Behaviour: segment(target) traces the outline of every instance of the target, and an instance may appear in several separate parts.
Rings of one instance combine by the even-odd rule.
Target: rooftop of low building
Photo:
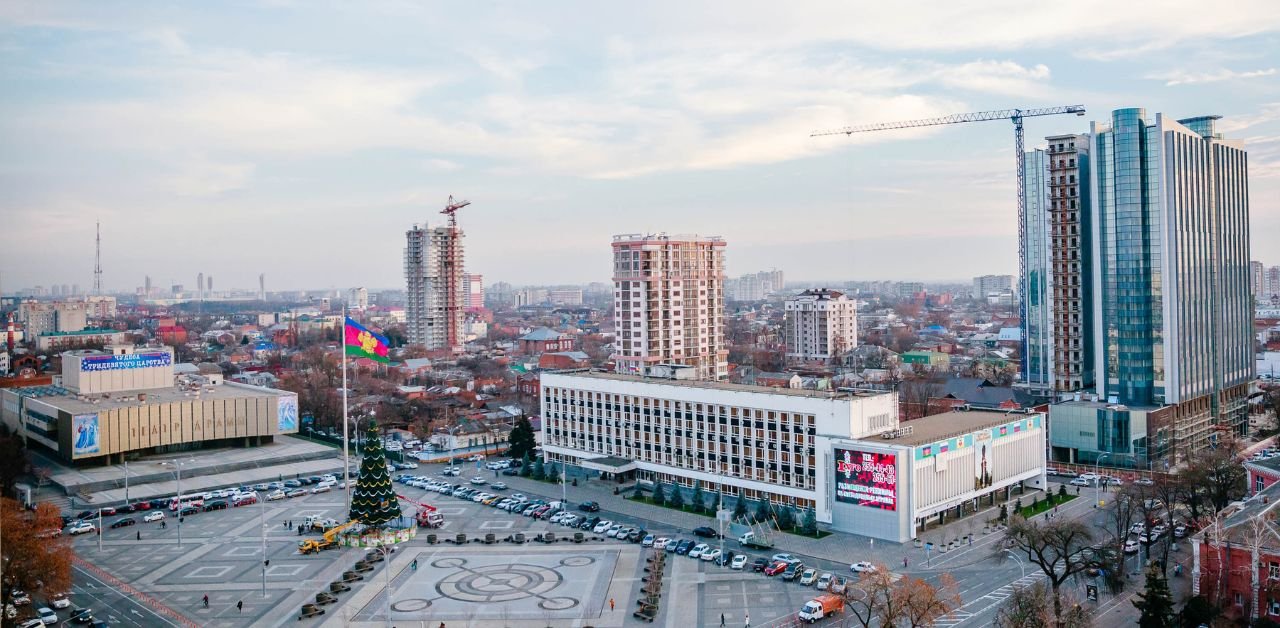
[[[894,444],[914,446],[926,444],[987,428],[994,427],[1033,416],[1022,412],[972,411],[956,410],[949,412],[932,415],[901,423],[902,428],[911,428],[911,433],[888,441]]]

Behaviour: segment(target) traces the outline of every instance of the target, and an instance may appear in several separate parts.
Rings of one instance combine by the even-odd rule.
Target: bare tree
[[[1108,538],[1101,544],[1101,550],[1095,553],[1095,559],[1105,572],[1105,581],[1110,591],[1114,594],[1122,590],[1125,584],[1124,573],[1124,546],[1130,533],[1130,529],[1137,515],[1134,498],[1127,492],[1129,487],[1126,487],[1106,512],[1105,524],[1103,529]]]
[[[877,623],[887,614],[896,617],[901,611],[893,612],[892,588],[893,582],[889,570],[882,565],[876,565],[875,570],[862,572],[857,580],[848,584],[845,593],[846,606],[855,620],[864,628],[869,628]]]
[[[1066,628],[1068,616],[1064,608],[1061,588],[1064,583],[1088,568],[1089,557],[1092,553],[1093,534],[1088,525],[1078,520],[1060,519],[1037,522],[1014,516],[1005,532],[1004,547],[1026,557],[1029,563],[1036,565],[1047,577],[1052,592],[1055,623],[1058,628]],[[1002,547],[996,556],[1003,558],[1004,552]]]
[[[911,628],[918,628],[935,625],[936,621],[962,605],[962,600],[955,580],[950,574],[944,573],[939,579],[939,586],[935,587],[921,579],[905,577],[895,584],[893,594],[900,600],[898,605],[903,609],[903,618]],[[886,621],[882,625],[894,625]]]
[[[1001,605],[997,612],[995,623],[998,628],[1041,628],[1054,622],[1051,597],[1047,588],[1041,581],[1030,586],[1015,588],[1008,599]]]

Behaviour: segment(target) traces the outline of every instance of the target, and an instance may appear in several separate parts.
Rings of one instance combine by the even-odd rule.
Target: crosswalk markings
[[[981,613],[1001,603],[1011,596],[1016,589],[1033,585],[1046,577],[1041,573],[1035,573],[1020,578],[1008,584],[1002,586],[983,596],[970,601],[961,607],[938,619],[934,625],[940,628],[950,628],[956,626]],[[966,609],[971,607],[975,609],[971,611]]]

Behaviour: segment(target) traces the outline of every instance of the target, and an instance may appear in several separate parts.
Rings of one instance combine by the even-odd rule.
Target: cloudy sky
[[[255,286],[258,272],[268,274],[268,288],[400,287],[404,231],[415,222],[435,223],[449,194],[473,201],[461,214],[471,271],[519,284],[608,281],[611,234],[657,231],[724,235],[731,275],[776,267],[797,279],[957,279],[1016,270],[1013,132],[1000,121],[921,130],[810,138],[812,130],[980,110],[1084,104],[1091,114],[1029,119],[1027,137],[1088,130],[1088,120],[1107,120],[1113,108],[1137,106],[1176,117],[1221,113],[1223,131],[1249,145],[1254,258],[1280,265],[1280,2],[1265,0],[1122,2],[728,2],[562,3],[288,2],[9,2],[0,8],[0,288],[92,282],[94,221],[102,221],[104,285],[130,291],[149,273],[157,285],[194,284],[197,271],[215,276],[218,288]]]

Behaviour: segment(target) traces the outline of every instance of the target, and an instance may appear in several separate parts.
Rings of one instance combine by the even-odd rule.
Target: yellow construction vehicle
[[[331,528],[323,534],[323,539],[305,539],[299,543],[299,552],[305,555],[318,552],[322,550],[331,549],[338,546],[336,539],[339,534],[360,521],[353,519],[345,523]]]

